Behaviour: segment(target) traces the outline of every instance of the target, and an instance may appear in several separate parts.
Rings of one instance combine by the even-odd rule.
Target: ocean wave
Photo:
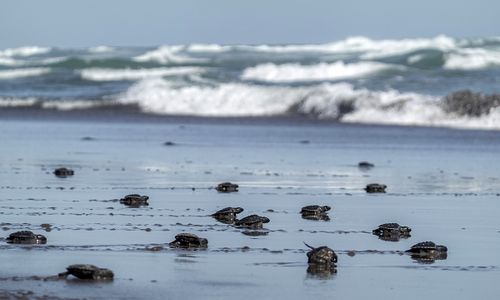
[[[334,63],[322,63],[314,65],[286,64],[277,65],[272,63],[262,64],[245,69],[240,78],[247,80],[253,80],[275,82],[312,81],[332,80],[361,77],[365,76],[389,69],[401,69],[402,67],[375,62],[362,62],[346,64],[342,60]]]
[[[23,69],[18,69],[0,70],[0,79],[11,79],[27,77],[38,76],[46,74],[52,71],[51,70],[50,68],[21,68]]]
[[[24,57],[36,55],[40,54],[44,54],[50,52],[51,48],[45,47],[31,46],[27,46],[25,47],[13,48],[3,49],[5,50],[0,50],[0,56],[13,57],[17,56],[18,57]]]
[[[265,86],[231,83],[227,83],[216,86],[199,86],[175,87],[167,81],[158,78],[143,80],[135,84],[125,93],[118,98],[119,102],[126,104],[137,104],[145,112],[158,114],[224,117],[293,115],[304,115],[321,119],[334,119],[342,122],[426,126],[445,126],[467,128],[500,129],[500,107],[492,106],[488,112],[478,116],[463,114],[447,110],[442,98],[415,93],[402,93],[394,90],[380,91],[372,91],[365,89],[355,89],[352,85],[344,83],[324,83],[316,86],[296,87]]]
[[[234,47],[229,45],[211,44],[191,44],[186,47],[186,51],[191,52],[213,53],[217,53],[230,51],[234,49]]]
[[[112,47],[108,46],[95,46],[97,47],[92,47],[87,50],[91,53],[106,53],[115,51],[116,50]]]
[[[500,66],[500,50],[495,51],[487,49],[479,48],[466,48],[446,55],[445,63],[443,67],[446,69],[455,70],[475,70],[482,69],[495,66]]]
[[[107,81],[130,80],[137,80],[152,77],[175,76],[194,74],[199,74],[205,71],[203,68],[195,67],[173,67],[171,68],[161,68],[139,69],[116,69],[94,68],[85,69],[80,71],[82,79],[94,81]]]
[[[150,51],[138,56],[134,57],[133,60],[140,62],[157,62],[162,64],[173,63],[196,63],[205,62],[207,59],[189,57],[178,53],[186,47],[178,44],[173,46],[162,46],[157,49]]]
[[[0,56],[0,65],[9,66],[19,66],[23,64],[23,62],[18,60],[16,60],[10,57],[4,57]]]

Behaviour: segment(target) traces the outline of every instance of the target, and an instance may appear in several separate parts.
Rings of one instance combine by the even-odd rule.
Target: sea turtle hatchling
[[[447,252],[448,250],[446,246],[442,245],[438,245],[431,241],[424,241],[426,242],[421,242],[414,245],[408,250],[406,252],[411,254],[412,258],[422,262],[432,262],[437,259],[441,260],[447,258]]]
[[[149,196],[142,195],[136,194],[130,194],[123,197],[125,198],[120,199],[120,203],[121,203],[128,206],[133,207],[148,206],[149,204],[148,202]]]
[[[314,215],[319,214],[323,214],[330,210],[331,208],[332,207],[328,206],[310,205],[308,206],[302,207],[301,212],[299,213],[303,214]]]
[[[406,226],[402,226],[397,223],[386,223],[378,226],[378,228],[374,229],[372,232],[373,234],[378,236],[395,235],[405,236],[409,237],[410,236],[411,228],[410,228]]]
[[[236,220],[235,225],[239,227],[251,228],[254,229],[260,229],[263,227],[263,223],[269,223],[270,219],[266,217],[260,216],[254,214],[245,217],[239,220]]]
[[[373,168],[375,165],[372,163],[366,161],[362,161],[358,163],[358,167],[361,169],[367,170]]]
[[[217,185],[216,189],[219,192],[229,193],[230,192],[238,192],[239,185],[238,184],[234,184],[230,182],[224,182]]]
[[[74,171],[71,169],[67,169],[69,168],[61,167],[63,168],[58,168],[53,171],[55,172],[53,172],[55,176],[63,178],[64,177],[72,176],[74,175]]]
[[[365,191],[368,193],[383,193],[387,192],[385,191],[387,187],[385,184],[371,183],[372,184],[368,184],[365,188]]]
[[[330,219],[327,213],[331,208],[330,206],[309,205],[302,208],[300,213],[302,214],[302,218],[304,219],[313,220],[318,220],[329,221]]]
[[[240,207],[227,207],[218,211],[211,215],[213,217],[219,221],[226,224],[232,224],[234,223],[236,219],[236,215],[242,212],[244,209]]]
[[[201,238],[194,234],[188,233],[180,233],[175,236],[175,240],[169,243],[170,247],[181,248],[206,248],[208,244],[208,240],[205,238]]]
[[[76,264],[66,267],[67,271],[59,274],[57,276],[66,278],[68,275],[72,275],[80,279],[91,280],[112,280],[115,274],[111,270],[104,268],[100,268],[93,265],[87,264]]]
[[[338,259],[336,253],[330,248],[326,246],[314,247],[311,246],[305,243],[304,244],[311,249],[307,254],[309,264],[324,265],[329,265],[334,266]]]
[[[30,231],[19,231],[17,232],[11,233],[6,239],[7,244],[8,243],[17,244],[45,244],[47,243],[47,239],[44,235],[36,234]]]

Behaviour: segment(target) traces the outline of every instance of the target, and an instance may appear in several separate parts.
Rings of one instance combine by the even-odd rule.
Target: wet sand
[[[499,168],[500,132],[332,124],[324,122],[305,122],[248,120],[241,126],[238,122],[192,119],[156,120],[74,121],[41,119],[25,121],[14,120],[0,121],[0,209],[2,237],[19,230],[30,230],[47,236],[47,245],[26,246],[12,245],[0,240],[0,297],[22,298],[73,299],[147,298],[154,299],[205,298],[228,299],[336,297],[340,299],[386,298],[393,299],[442,298],[469,299],[478,295],[491,299],[500,296],[500,289],[496,284],[500,278],[500,221],[500,181]],[[241,206],[246,210],[239,215],[259,214],[271,219],[257,235],[244,234],[246,230],[218,222],[208,215],[226,206]],[[79,280],[42,280],[46,276],[55,275],[73,263],[90,263],[113,270],[116,278],[111,282],[83,282]],[[334,249],[339,257],[337,273],[324,277],[307,273],[307,248],[303,242],[316,246],[326,245]],[[402,252],[413,244],[430,239],[449,248],[448,259],[421,263]],[[395,222],[412,227],[411,237],[397,242],[382,241],[370,231],[385,222]],[[168,244],[179,232],[191,232],[208,239],[207,250],[190,251],[169,248]],[[301,207],[310,204],[330,205],[330,221],[303,220],[299,213]],[[148,194],[150,206],[130,209],[117,200],[130,193]],[[240,192],[227,194],[217,192],[214,187],[223,180],[240,184]],[[363,188],[372,181],[388,185],[387,194],[366,194]],[[75,169],[75,176],[57,179],[51,171],[62,166]],[[374,163],[375,167],[369,170],[358,169],[357,163],[364,160]],[[153,246],[161,246],[160,251],[150,251]],[[51,224],[50,232],[40,224]]]

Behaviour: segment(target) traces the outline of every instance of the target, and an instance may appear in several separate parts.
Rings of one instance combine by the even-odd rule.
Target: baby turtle
[[[208,240],[204,238],[201,238],[194,234],[188,233],[180,233],[175,236],[175,240],[169,243],[170,247],[183,248],[206,248],[208,244]]]
[[[212,218],[213,217],[219,221],[226,224],[232,224],[234,223],[236,219],[236,215],[242,212],[244,209],[240,207],[226,207],[212,214]]]
[[[307,206],[306,206],[301,209],[301,214],[305,214],[312,215],[321,214],[325,213],[331,209],[331,208],[332,207],[328,206],[311,205]]]
[[[326,246],[317,247],[317,248],[311,246],[305,243],[304,244],[312,250],[308,252],[307,251],[308,262],[309,264],[328,265],[334,266],[337,261],[337,256],[335,252],[330,248]]]
[[[418,260],[419,262],[430,263],[437,259],[441,260],[447,258],[447,247],[443,245],[437,245],[431,241],[424,241],[426,242],[421,242],[414,245],[408,250],[406,252],[410,253],[412,258]]]
[[[378,228],[373,230],[372,233],[380,237],[391,236],[410,237],[411,228],[410,228],[406,226],[402,226],[397,223],[386,223],[378,226]]]
[[[131,195],[126,195],[124,198],[120,199],[120,203],[121,203],[128,206],[133,207],[147,206],[150,204],[146,201],[148,201],[149,197],[144,195],[142,196],[138,194],[129,194]]]
[[[33,232],[29,231],[19,231],[17,232],[11,233],[6,239],[7,244],[8,243],[17,244],[46,244],[47,240],[45,236],[38,234],[34,234]]]
[[[362,161],[358,163],[358,167],[361,169],[365,169],[365,170],[373,168],[375,165],[372,163],[366,161]]]
[[[238,190],[239,186],[230,182],[222,182],[224,183],[220,183],[216,188],[217,191],[219,192],[223,192],[227,193],[232,192],[238,192]]]
[[[311,206],[306,206],[301,209],[302,218],[304,219],[313,220],[318,220],[329,221],[330,219],[326,212],[332,208],[328,206],[310,205]]]
[[[63,168],[59,168],[55,169],[53,173],[55,174],[55,176],[63,178],[64,177],[72,176],[74,175],[74,171],[71,169],[67,169],[69,168],[61,167]]]
[[[57,276],[66,278],[68,275],[72,275],[80,279],[91,280],[113,280],[114,274],[111,270],[104,268],[100,268],[93,265],[87,264],[76,264],[66,267],[67,271],[59,274]]]
[[[266,217],[259,216],[254,214],[255,215],[250,215],[241,219],[242,220],[236,220],[235,224],[236,226],[249,228],[256,229],[260,229],[263,227],[263,223],[266,223],[270,222],[270,219]]]
[[[368,184],[365,189],[367,193],[385,193],[385,189],[388,187],[384,184],[372,183],[373,184]]]

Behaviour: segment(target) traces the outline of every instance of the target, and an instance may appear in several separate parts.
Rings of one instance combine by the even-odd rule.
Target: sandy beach
[[[470,300],[480,290],[485,299],[495,299],[500,293],[496,283],[500,278],[499,208],[500,186],[498,155],[500,148],[500,133],[491,131],[454,130],[450,129],[354,125],[303,120],[261,119],[146,118],[89,120],[82,117],[72,121],[46,116],[29,121],[12,118],[0,120],[0,209],[2,230],[0,273],[0,295],[7,298],[80,299],[207,299],[251,299],[333,297],[344,299],[386,298],[391,299],[449,298]],[[249,235],[245,230],[219,222],[208,215],[227,206],[244,207],[243,215],[258,214],[271,219],[258,234]],[[83,282],[77,279],[43,280],[45,276],[55,275],[74,263],[88,263],[113,270],[116,276],[112,282]],[[329,245],[338,255],[337,273],[327,276],[309,275],[306,253],[309,249],[302,242],[316,246]],[[447,259],[423,262],[416,261],[402,251],[417,243],[428,240],[446,245],[449,250]],[[380,240],[370,232],[379,225],[389,221],[412,227],[411,237],[394,242]],[[180,232],[191,232],[208,239],[208,248],[204,250],[171,249],[168,244]],[[18,230],[29,230],[46,235],[47,245],[8,245],[3,238]],[[331,205],[330,222],[301,219],[300,207],[311,204]],[[118,199],[133,193],[148,195],[150,206],[131,208],[119,203]],[[214,187],[225,180],[240,184],[239,193],[217,193]],[[386,194],[368,194],[362,189],[372,181],[388,185]],[[59,166],[75,170],[75,176],[59,178],[51,173]],[[358,169],[357,163],[365,160],[376,164],[371,170]],[[51,224],[51,231],[45,231],[40,224]],[[150,251],[152,246],[162,246],[160,251]]]

